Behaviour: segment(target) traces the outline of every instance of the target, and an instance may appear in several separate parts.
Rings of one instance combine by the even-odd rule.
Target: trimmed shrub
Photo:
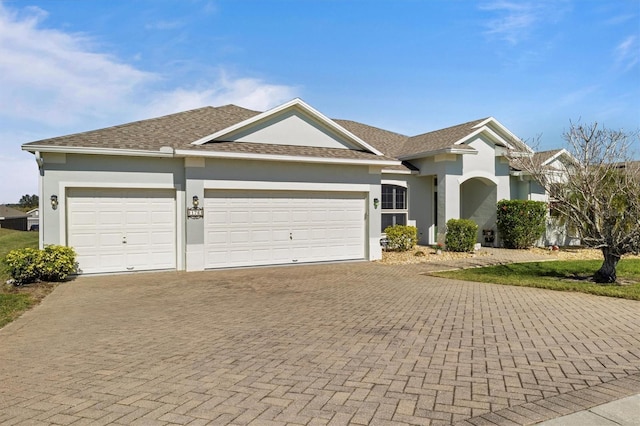
[[[7,266],[7,270],[11,277],[19,284],[30,283],[37,281],[39,274],[38,267],[40,256],[40,250],[32,248],[24,248],[10,251],[5,257],[4,262]]]
[[[4,262],[7,266],[7,269],[13,280],[18,284],[23,284],[32,283],[38,280],[49,281],[61,281],[67,278],[68,275],[76,271],[75,251],[70,247],[51,245],[42,250],[30,248],[18,249],[10,251],[5,257]]]
[[[395,225],[387,227],[384,231],[387,237],[388,243],[388,250],[405,251],[412,249],[417,243],[417,228],[414,226]]]
[[[450,219],[446,224],[446,228],[445,243],[447,250],[455,252],[468,252],[473,251],[477,240],[478,225],[470,219]]]
[[[65,280],[70,274],[76,271],[76,261],[75,263],[76,254],[73,248],[64,246],[54,245],[48,245],[40,253],[39,271],[40,273],[39,279],[52,282],[61,281]]]
[[[547,204],[541,201],[519,200],[502,200],[497,203],[497,227],[504,246],[508,248],[519,249],[530,248],[544,233],[546,228],[545,223],[547,212]]]

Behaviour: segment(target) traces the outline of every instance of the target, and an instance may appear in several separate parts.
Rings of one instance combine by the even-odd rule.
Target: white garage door
[[[72,189],[68,192],[67,207],[67,225],[68,245],[76,249],[80,270],[85,273],[132,271],[162,269],[172,269],[176,267],[175,200],[175,190],[139,189],[116,190],[91,188],[93,189]]]
[[[212,191],[206,191],[205,204],[205,240],[206,254],[205,267],[211,268],[338,260],[361,259],[365,257],[365,195],[360,193],[316,193],[284,191]]]

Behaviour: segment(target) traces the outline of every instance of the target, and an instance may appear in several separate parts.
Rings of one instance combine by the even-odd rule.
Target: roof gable
[[[408,138],[399,157],[403,159],[409,159],[423,157],[445,152],[458,153],[475,153],[475,149],[467,144],[481,136],[489,140],[494,145],[517,151],[533,152],[530,148],[493,117],[490,117],[473,121]]]
[[[295,99],[285,104],[237,123],[193,142],[192,145],[203,145],[218,142],[235,142],[312,147],[360,150],[371,152],[377,155],[382,155],[382,153],[334,121],[326,117],[299,99]]]

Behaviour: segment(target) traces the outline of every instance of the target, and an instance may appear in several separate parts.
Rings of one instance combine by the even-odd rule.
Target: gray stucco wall
[[[43,244],[65,244],[65,236],[61,231],[64,221],[66,193],[67,188],[108,187],[136,188],[157,187],[183,189],[184,175],[183,163],[181,159],[167,158],[110,156],[65,154],[50,154],[44,153],[44,159],[41,196],[43,200],[43,208],[41,212],[41,226],[42,240]],[[59,207],[53,211],[49,200],[52,195],[58,195]]]
[[[388,174],[386,173],[382,175],[382,183],[399,181],[407,183],[408,213],[408,221],[415,221],[418,233],[418,243],[422,245],[426,245],[430,244],[430,238],[434,221],[433,216],[433,176],[425,176],[401,174]]]

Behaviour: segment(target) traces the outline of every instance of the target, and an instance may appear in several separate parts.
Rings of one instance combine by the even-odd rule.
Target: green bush
[[[414,226],[395,225],[387,227],[384,231],[387,237],[389,250],[406,251],[411,249],[417,244],[417,228]]]
[[[72,273],[76,271],[76,262],[75,260],[76,254],[73,248],[64,246],[52,245],[47,246],[40,252],[41,256],[39,264],[40,275],[39,278],[44,281],[63,281]]]
[[[522,249],[531,247],[545,232],[545,221],[547,213],[547,207],[546,203],[540,201],[520,200],[502,200],[497,203],[497,227],[504,246],[508,248]]]
[[[446,224],[446,230],[445,243],[447,250],[455,252],[469,252],[473,250],[477,241],[477,237],[478,225],[470,219],[450,219]]]
[[[7,270],[11,277],[18,283],[28,283],[35,282],[39,277],[38,265],[40,258],[40,250],[33,248],[24,248],[10,251],[5,257],[4,262],[7,266]]]
[[[72,248],[61,246],[51,245],[42,250],[31,248],[18,249],[10,251],[5,257],[4,262],[11,277],[19,284],[31,283],[38,280],[49,281],[61,281],[67,278],[68,275],[76,271],[75,252]]]

